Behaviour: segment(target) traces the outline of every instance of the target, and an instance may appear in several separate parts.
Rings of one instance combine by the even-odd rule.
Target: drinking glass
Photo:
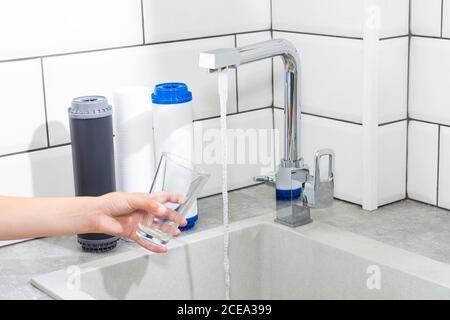
[[[194,203],[199,193],[207,181],[210,175],[198,166],[183,158],[172,153],[164,152],[161,156],[150,191],[150,193],[163,192],[177,193],[186,196],[187,200],[184,204],[172,203],[165,203],[166,207],[176,211],[183,217]],[[176,222],[165,219],[161,219],[147,212],[143,217],[137,228],[136,233],[139,237],[160,246],[165,247],[172,237],[172,233],[178,228],[180,218]]]

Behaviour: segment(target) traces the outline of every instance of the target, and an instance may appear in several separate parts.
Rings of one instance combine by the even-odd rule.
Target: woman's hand
[[[155,252],[167,252],[166,248],[159,247],[139,238],[135,232],[139,223],[144,215],[150,213],[156,217],[179,222],[180,227],[186,225],[186,220],[176,212],[167,208],[163,204],[167,202],[183,204],[187,199],[183,196],[171,193],[122,193],[114,192],[98,197],[41,198],[10,197],[0,196],[0,240],[10,240],[40,237],[70,235],[86,233],[104,233],[129,238],[145,248]],[[173,236],[177,236],[181,232],[176,228],[172,228]],[[165,229],[167,224],[160,228]]]
[[[94,232],[103,233],[129,238],[145,248],[154,252],[162,253],[167,252],[167,249],[150,243],[140,238],[136,234],[136,229],[143,216],[149,213],[158,218],[167,219],[171,221],[178,222],[180,226],[185,226],[188,222],[178,213],[164,206],[166,202],[183,204],[186,200],[186,197],[176,194],[164,192],[151,194],[147,193],[127,193],[113,192],[100,197],[101,203],[101,210],[90,215],[89,219]],[[176,237],[180,232],[177,227],[171,234]]]

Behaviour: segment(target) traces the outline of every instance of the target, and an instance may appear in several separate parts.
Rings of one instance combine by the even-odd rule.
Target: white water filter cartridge
[[[154,137],[156,161],[159,160],[163,152],[169,152],[193,162],[193,117],[192,94],[188,89],[187,85],[183,83],[162,83],[155,86],[152,96],[153,108],[153,119]],[[192,228],[198,219],[198,214],[197,203],[196,201],[186,214],[186,218],[188,222],[187,226],[179,228],[181,230],[187,230]]]
[[[116,90],[113,94],[114,104],[114,122],[116,161],[116,170],[117,190],[124,192],[148,192],[154,175],[155,169],[154,141],[152,125],[152,107],[150,95],[152,90],[148,87],[124,87]]]

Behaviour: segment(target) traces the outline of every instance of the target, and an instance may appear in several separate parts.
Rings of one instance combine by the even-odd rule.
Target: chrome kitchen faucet
[[[254,177],[255,181],[260,181],[275,185],[277,198],[277,216],[275,221],[292,227],[296,227],[311,222],[310,207],[323,207],[331,205],[334,191],[334,152],[330,149],[323,149],[316,152],[315,159],[315,176],[310,175],[308,166],[304,164],[303,158],[299,157],[298,152],[299,133],[298,126],[301,112],[299,95],[300,85],[298,77],[300,65],[300,59],[297,51],[290,41],[282,39],[275,39],[236,48],[221,48],[200,53],[199,62],[200,67],[206,68],[213,72],[227,68],[236,68],[241,65],[278,56],[282,58],[284,65],[284,97],[285,102],[284,111],[284,154],[275,177],[267,176]],[[329,156],[328,179],[322,180],[320,176],[320,159],[324,156]]]

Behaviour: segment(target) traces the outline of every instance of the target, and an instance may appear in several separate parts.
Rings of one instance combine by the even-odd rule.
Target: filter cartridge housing
[[[77,196],[99,196],[116,190],[115,181],[114,156],[112,115],[112,108],[105,97],[101,96],[85,96],[76,98],[72,100],[72,105],[68,110],[72,150],[73,169],[74,173],[75,191]],[[105,234],[99,234],[92,233],[88,234],[78,234],[78,241],[81,245],[83,250],[94,252],[105,252],[113,249],[117,246],[118,237]]]
[[[193,162],[193,119],[192,94],[188,89],[187,84],[176,82],[164,83],[156,85],[152,97],[153,109],[152,107],[154,133],[156,162],[158,162],[163,152],[169,152]],[[195,202],[189,210],[185,217],[189,224],[179,230],[186,230],[192,228],[198,219],[198,213],[197,202]]]

